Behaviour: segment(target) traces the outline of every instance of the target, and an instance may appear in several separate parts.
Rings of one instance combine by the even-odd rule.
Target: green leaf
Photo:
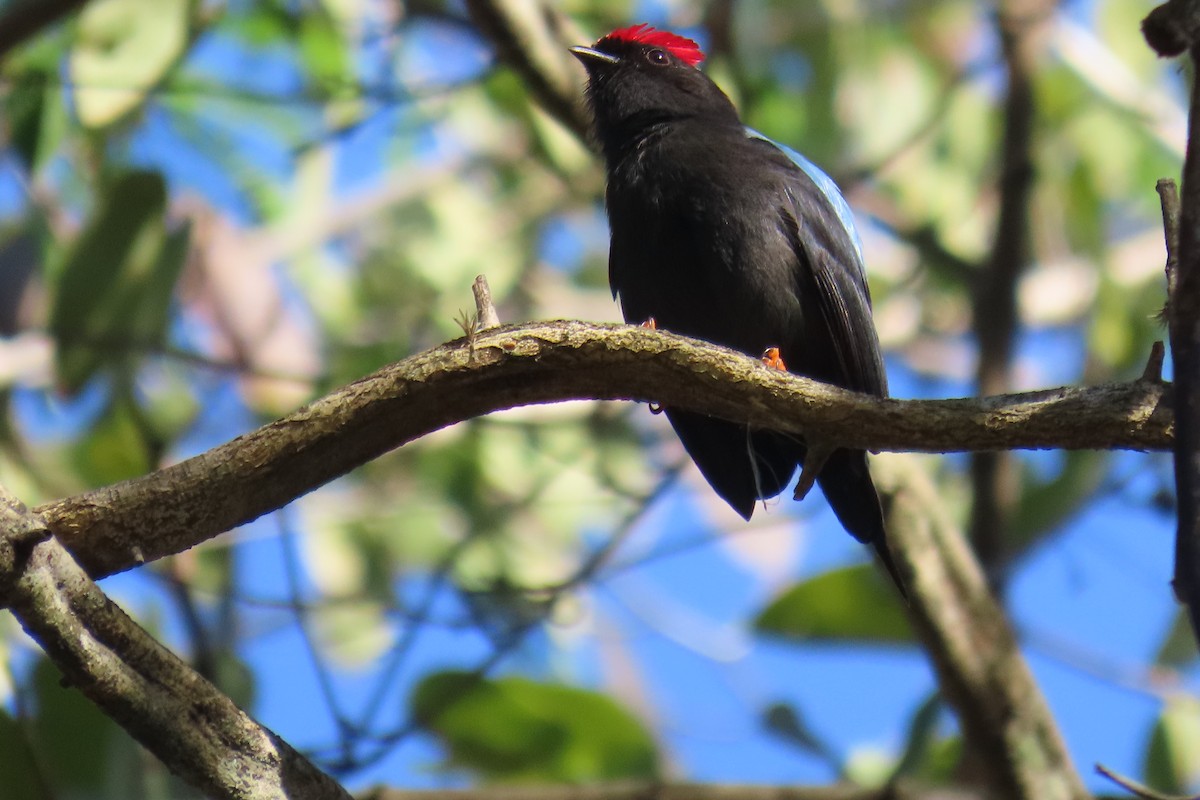
[[[70,69],[77,115],[84,126],[95,129],[110,126],[135,110],[145,101],[147,95],[183,57],[189,44],[193,0],[98,0],[88,4],[80,14],[76,40],[70,54]]]
[[[1200,753],[1200,699],[1183,695],[1168,698],[1162,713],[1154,727],[1144,762],[1144,773],[1146,782],[1160,792],[1171,794],[1185,794],[1190,792],[1200,779],[1200,761],[1195,754]]]
[[[926,768],[937,754],[938,735],[938,724],[943,705],[940,693],[934,692],[921,703],[914,714],[910,723],[904,751],[894,769],[888,783],[901,777],[925,772]]]
[[[53,784],[52,797],[126,798],[140,796],[141,761],[144,755],[139,746],[114,722],[107,717],[76,689],[62,686],[62,679],[57,667],[44,659],[35,668],[33,681],[36,709],[33,728],[35,745],[43,775]]]
[[[1178,668],[1183,668],[1194,662],[1198,654],[1193,632],[1186,611],[1181,607],[1175,611],[1173,620],[1170,628],[1159,647],[1154,663],[1159,666]]]
[[[893,590],[886,583],[874,567],[865,564],[833,570],[795,585],[760,613],[754,623],[758,632],[795,640],[871,644],[911,644],[913,636],[906,617]]]
[[[108,187],[96,211],[67,254],[56,280],[56,294],[49,327],[58,339],[57,364],[59,381],[64,391],[75,392],[102,367],[127,361],[130,356],[158,343],[165,332],[173,289],[186,257],[188,236],[187,228],[167,235],[164,226],[166,190],[162,177],[156,172],[135,171],[122,174]]]
[[[485,780],[503,782],[574,782],[654,778],[658,773],[658,751],[652,738],[640,721],[605,695],[563,685],[539,683],[523,678],[482,679],[466,672],[444,672],[425,678],[412,694],[412,713],[422,726],[440,740],[447,751],[449,766],[470,770]]]
[[[112,402],[88,433],[74,445],[72,463],[77,473],[87,486],[99,487],[145,474],[153,468],[154,461],[136,408],[132,407],[133,400],[126,397]]]
[[[330,15],[322,8],[315,8],[301,16],[298,39],[299,53],[303,63],[311,73],[313,78],[327,90],[341,86],[350,75],[350,58],[343,39]]]
[[[823,759],[836,770],[840,771],[841,767],[838,757],[831,747],[815,732],[811,729],[799,711],[793,705],[785,703],[773,703],[763,713],[763,724],[767,731],[805,752],[809,753]]]
[[[12,145],[29,173],[36,173],[58,146],[67,130],[68,120],[63,93],[52,70],[48,72],[31,72],[14,86],[5,103],[6,113],[11,125]]]
[[[260,2],[251,5],[241,13],[226,13],[221,20],[222,31],[228,31],[240,37],[249,45],[256,48],[288,44],[294,35],[296,26],[291,15],[279,4],[272,2]]]
[[[191,237],[191,225],[189,221],[167,234],[153,266],[141,284],[134,290],[137,296],[135,310],[128,316],[129,324],[125,333],[132,342],[145,344],[161,342],[168,325],[174,289],[188,256]]]
[[[0,786],[4,787],[5,800],[40,800],[44,797],[40,784],[40,778],[29,746],[29,742],[20,724],[0,708],[0,753],[5,754],[0,759]]]
[[[1027,476],[1009,537],[1009,546],[1014,554],[1027,552],[1048,534],[1057,531],[1089,500],[1093,498],[1107,474],[1110,462],[1107,453],[1095,451],[1071,451],[1065,453],[1061,472],[1045,483],[1036,483]]]
[[[216,654],[215,663],[216,671],[212,681],[241,708],[252,708],[256,698],[256,686],[255,673],[234,651],[223,649]]]

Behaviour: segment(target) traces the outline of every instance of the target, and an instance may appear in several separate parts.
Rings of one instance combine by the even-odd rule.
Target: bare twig
[[[1098,763],[1095,768],[1097,773],[1107,778],[1135,796],[1144,800],[1200,800],[1200,795],[1190,795],[1186,796],[1172,795],[1161,793],[1111,770]]]
[[[500,322],[491,294],[490,287],[485,275],[481,274],[476,277],[472,287],[476,305],[476,333],[498,327]]]
[[[1156,185],[1156,190],[1160,196],[1160,202],[1162,210],[1166,253],[1165,270],[1167,289],[1167,301],[1164,305],[1161,317],[1165,320],[1169,319],[1169,302],[1175,292],[1177,275],[1180,227],[1180,200],[1175,180],[1170,179],[1160,179]]]
[[[1165,360],[1165,348],[1162,341],[1155,341],[1151,347],[1151,351],[1144,368],[1141,380],[1147,382],[1162,382],[1162,372]]]

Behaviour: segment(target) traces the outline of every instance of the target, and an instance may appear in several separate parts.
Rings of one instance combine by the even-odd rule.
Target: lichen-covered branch
[[[349,794],[276,735],[256,723],[219,690],[154,639],[108,599],[60,543],[49,535],[44,519],[28,512],[0,487],[0,597],[63,674],[69,686],[80,691],[178,775],[213,798],[248,800],[287,797],[297,800],[349,800]]]
[[[495,328],[415,355],[337,390],[290,415],[196,457],[134,480],[53,502],[38,509],[50,527],[95,578],[182,551],[277,508],[392,449],[456,422],[515,406],[580,399],[652,401],[782,431],[817,433],[835,444],[879,450],[939,452],[1024,448],[1169,450],[1173,420],[1166,399],[1169,385],[1154,381],[1083,388],[1066,388],[991,398],[930,401],[878,400],[764,367],[757,360],[711,344],[633,326],[560,321]]]
[[[1039,688],[1021,654],[1015,634],[964,537],[946,516],[935,486],[924,473],[907,459],[888,459],[875,475],[887,500],[889,543],[910,591],[909,616],[938,673],[940,689],[957,712],[963,732],[986,784],[996,797],[1035,800],[1084,800],[1090,796],[1079,778]]]

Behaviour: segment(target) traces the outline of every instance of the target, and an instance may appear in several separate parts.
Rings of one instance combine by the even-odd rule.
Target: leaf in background
[[[167,234],[164,228],[166,192],[162,177],[156,172],[133,171],[123,174],[105,189],[100,205],[70,249],[56,277],[56,294],[49,325],[57,340],[57,376],[63,391],[75,392],[102,367],[118,362],[159,342],[165,331],[174,286],[187,256],[188,229]]]
[[[1186,610],[1181,607],[1176,609],[1170,629],[1160,645],[1154,660],[1154,665],[1175,668],[1183,668],[1188,666],[1196,660],[1198,654],[1193,632],[1188,617]]]
[[[775,600],[759,614],[754,623],[758,632],[794,640],[870,644],[909,644],[914,641],[908,622],[894,592],[872,565],[865,564],[833,570],[799,583]]]
[[[29,303],[34,287],[41,287],[37,278],[42,271],[43,249],[35,232],[37,221],[32,220],[24,227],[0,234],[0,337],[14,336],[33,324],[34,313],[29,307],[35,304]]]
[[[33,678],[36,712],[33,721],[33,741],[43,776],[51,781],[53,790],[48,796],[70,798],[125,798],[141,796],[140,781],[143,751],[116,723],[109,719],[76,689],[62,687],[60,671],[47,660],[40,660],[34,671]]]
[[[1190,792],[1200,780],[1200,767],[1195,757],[1200,750],[1200,699],[1181,695],[1168,698],[1161,714],[1153,729],[1145,757],[1143,769],[1145,781],[1159,791],[1170,794],[1182,794]]]
[[[411,711],[423,727],[439,739],[447,750],[449,766],[467,769],[489,781],[573,782],[654,778],[658,773],[658,749],[641,722],[607,696],[569,686],[539,683],[522,678],[483,679],[464,672],[444,672],[426,677],[412,694]]]
[[[55,152],[67,129],[68,120],[63,94],[53,73],[38,72],[29,74],[13,87],[5,101],[5,112],[11,126],[12,145],[29,173],[36,173],[51,153]]]
[[[916,774],[927,775],[929,767],[939,753],[937,747],[939,743],[938,732],[938,724],[943,706],[940,693],[934,691],[919,706],[911,719],[905,742],[905,748],[888,781],[890,783],[900,777]]]
[[[295,24],[292,16],[282,4],[272,1],[257,2],[238,10],[230,9],[220,19],[220,27],[222,31],[239,37],[253,48],[264,48],[286,45],[295,35]]]
[[[86,435],[73,445],[72,466],[87,487],[100,487],[148,473],[154,466],[155,459],[138,416],[140,411],[132,407],[133,401],[127,397],[113,400]]]
[[[309,79],[315,85],[317,97],[330,98],[325,108],[326,121],[335,126],[350,126],[361,118],[364,108],[359,92],[352,52],[342,31],[354,29],[352,20],[343,28],[325,5],[319,5],[301,16],[297,40],[300,59],[309,72]]]
[[[762,718],[764,729],[805,752],[812,754],[824,760],[836,771],[840,773],[841,765],[834,750],[812,730],[796,707],[787,703],[778,702],[770,705],[764,712]]]
[[[26,43],[0,64],[0,77],[6,84],[7,92],[2,101],[2,112],[7,124],[11,145],[28,171],[35,174],[57,148],[69,129],[69,117],[59,72],[63,49],[66,45],[66,37],[61,31],[36,38]]]
[[[1018,506],[1009,536],[1009,546],[1013,555],[1026,554],[1047,535],[1055,533],[1097,493],[1108,472],[1110,461],[1107,453],[1094,451],[1070,451],[1063,454],[1062,467],[1057,475],[1045,482],[1037,482],[1026,469]]]
[[[0,786],[4,787],[5,800],[43,800],[44,793],[35,761],[32,757],[26,732],[22,730],[21,724],[0,708],[0,753],[4,754],[0,759]]]
[[[80,14],[76,40],[70,54],[69,66],[77,115],[84,126],[95,129],[107,127],[131,113],[143,103],[147,95],[185,54],[189,39],[193,0],[99,0],[88,4]]]
[[[235,653],[229,650],[222,650],[216,654],[216,673],[212,678],[216,686],[227,695],[241,708],[253,708],[256,698],[256,676],[250,666]]]

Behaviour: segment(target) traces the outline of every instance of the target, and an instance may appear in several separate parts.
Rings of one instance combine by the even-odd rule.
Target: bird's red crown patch
[[[671,32],[658,30],[646,23],[631,26],[615,30],[603,38],[653,46],[662,47],[679,60],[691,66],[696,66],[704,60],[705,56],[697,43],[692,40]]]

